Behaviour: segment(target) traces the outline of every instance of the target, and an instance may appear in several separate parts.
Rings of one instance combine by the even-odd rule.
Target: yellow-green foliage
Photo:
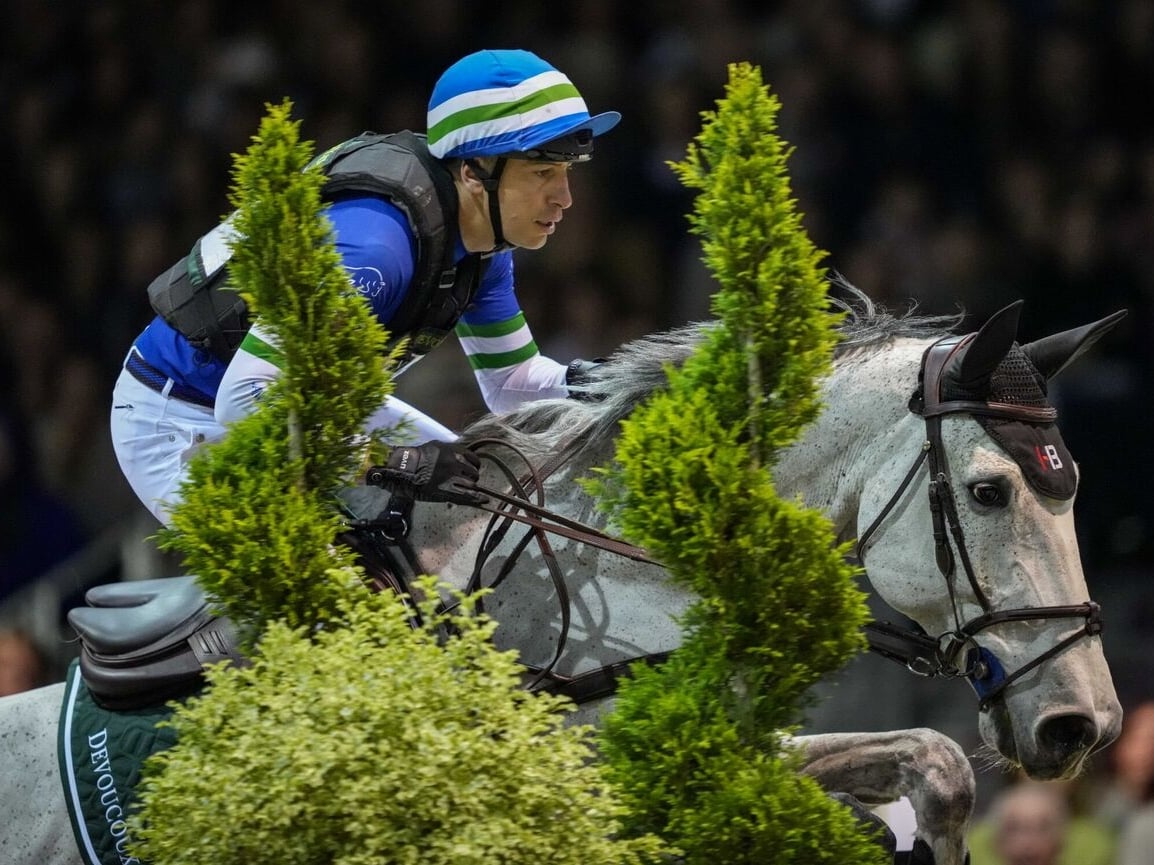
[[[825,516],[777,496],[771,474],[774,460],[817,414],[820,378],[829,371],[837,333],[827,306],[820,257],[802,228],[785,174],[788,149],[776,134],[777,99],[766,90],[756,67],[731,65],[729,86],[676,172],[687,185],[700,190],[691,220],[719,286],[713,305],[719,324],[681,370],[670,372],[670,386],[625,422],[614,467],[594,485],[614,509],[627,536],[648,548],[702,598],[686,616],[687,639],[671,662],[627,682],[602,734],[602,748],[631,809],[629,831],[655,831],[685,851],[687,863],[756,863],[881,862],[881,849],[863,836],[846,809],[830,801],[811,781],[796,776],[790,756],[780,748],[780,732],[798,723],[806,690],[864,646],[860,631],[868,610]]]
[[[777,134],[778,99],[761,86],[760,71],[747,65],[732,65],[726,96],[716,112],[705,112],[702,132],[689,147],[686,159],[672,167],[687,187],[699,190],[690,219],[692,231],[701,238],[706,264],[721,285],[712,302],[713,312],[725,326],[715,331],[700,360],[690,363],[684,385],[692,390],[707,388],[734,399],[718,407],[722,424],[740,423],[748,428],[753,458],[770,463],[776,450],[793,442],[805,425],[816,417],[818,380],[827,370],[837,338],[833,318],[825,309],[826,284],[819,264],[824,254],[815,248],[805,232],[789,186],[786,164],[791,150]]]
[[[394,596],[339,604],[347,625],[314,635],[276,623],[267,630],[254,666],[244,670],[217,668],[212,671],[210,698],[190,700],[171,717],[180,745],[151,758],[150,770],[163,769],[143,794],[151,823],[139,828],[139,853],[163,865],[253,865],[257,863],[324,863],[328,865],[414,865],[636,863],[657,861],[659,847],[655,839],[611,840],[623,809],[592,757],[587,727],[564,727],[565,699],[528,694],[520,688],[520,668],[513,654],[492,649],[492,621],[468,615],[477,598],[461,598],[463,614],[450,619],[424,603],[422,629],[411,630],[406,609]],[[457,634],[442,644],[437,635],[450,620]],[[436,597],[432,579],[419,587],[426,596]],[[334,571],[328,578],[342,584],[350,576]]]
[[[364,455],[364,442],[356,438],[365,420],[392,388],[382,351],[387,337],[361,296],[352,289],[323,216],[320,192],[324,177],[315,169],[304,170],[312,155],[309,143],[299,141],[299,122],[290,120],[290,102],[270,107],[246,155],[236,156],[231,194],[237,236],[230,265],[230,280],[275,339],[283,358],[282,377],[263,394],[261,410],[231,427],[227,437],[194,460],[162,544],[182,554],[184,565],[212,593],[223,612],[258,634],[260,623],[282,618],[293,627],[328,620],[345,588],[322,578],[328,569],[352,563],[350,551],[331,546],[339,528],[333,490],[352,478]]]

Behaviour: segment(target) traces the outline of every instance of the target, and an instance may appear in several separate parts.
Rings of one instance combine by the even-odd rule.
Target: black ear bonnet
[[[1048,382],[1126,316],[1124,309],[1094,323],[1021,345],[1015,339],[1022,302],[1017,301],[994,314],[978,332],[958,339],[957,348],[942,367],[936,386],[936,404],[959,403],[954,410],[969,411],[991,437],[1019,465],[1028,483],[1040,494],[1060,500],[1071,499],[1077,489],[1076,467],[1056,424],[1057,413],[1048,398]],[[926,403],[921,389],[910,403],[915,412]]]
[[[1055,422],[1045,423],[979,415],[974,416],[990,436],[1017,462],[1029,484],[1038,492],[1049,497],[1062,500],[1072,498],[1078,485],[1074,461]],[[1047,381],[1036,368],[1020,345],[1015,342],[995,369],[986,377],[977,381],[963,383],[956,379],[957,365],[952,364],[944,373],[941,385],[941,396],[944,401],[968,400],[1034,408],[1052,408],[1048,398]]]

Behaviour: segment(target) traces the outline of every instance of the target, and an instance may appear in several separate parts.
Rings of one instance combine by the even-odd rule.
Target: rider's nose
[[[552,201],[563,209],[567,209],[572,205],[573,201],[567,173],[560,177],[558,183],[554,188],[552,197]]]

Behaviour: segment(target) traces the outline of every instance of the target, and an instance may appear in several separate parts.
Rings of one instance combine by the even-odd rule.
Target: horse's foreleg
[[[934,730],[918,728],[906,730],[876,733],[839,733],[797,737],[790,741],[804,753],[802,772],[814,778],[827,791],[849,793],[868,805],[892,802],[906,795],[917,817],[917,836],[930,846],[937,865],[965,865],[965,838],[975,801],[975,781],[971,766],[960,746],[950,738]]]

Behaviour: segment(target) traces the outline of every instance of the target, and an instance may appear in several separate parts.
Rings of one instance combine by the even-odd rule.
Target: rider
[[[455,331],[470,362],[486,404],[492,411],[507,411],[532,399],[571,396],[590,363],[577,359],[567,366],[540,355],[514,293],[512,249],[543,247],[572,203],[568,174],[571,164],[591,159],[594,138],[616,126],[621,115],[611,111],[591,116],[581,95],[565,75],[533,53],[521,50],[486,50],[470,54],[449,67],[435,85],[428,107],[427,134],[362,135],[336,146],[315,159],[327,177],[322,192],[337,248],[351,281],[393,338],[409,337],[408,354],[397,373]],[[228,218],[196,243],[190,253],[153,282],[148,293],[156,316],[134,342],[114,388],[110,427],[117,459],[135,493],[161,522],[166,522],[191,457],[200,445],[221,439],[229,422],[253,412],[268,384],[279,374],[283,358],[260,320],[251,322],[237,292],[225,290],[231,230]],[[370,429],[403,427],[408,438],[396,442],[385,472],[386,479],[427,500],[474,502],[480,495],[468,488],[477,477],[477,459],[452,442],[451,430],[392,396],[367,422]]]

